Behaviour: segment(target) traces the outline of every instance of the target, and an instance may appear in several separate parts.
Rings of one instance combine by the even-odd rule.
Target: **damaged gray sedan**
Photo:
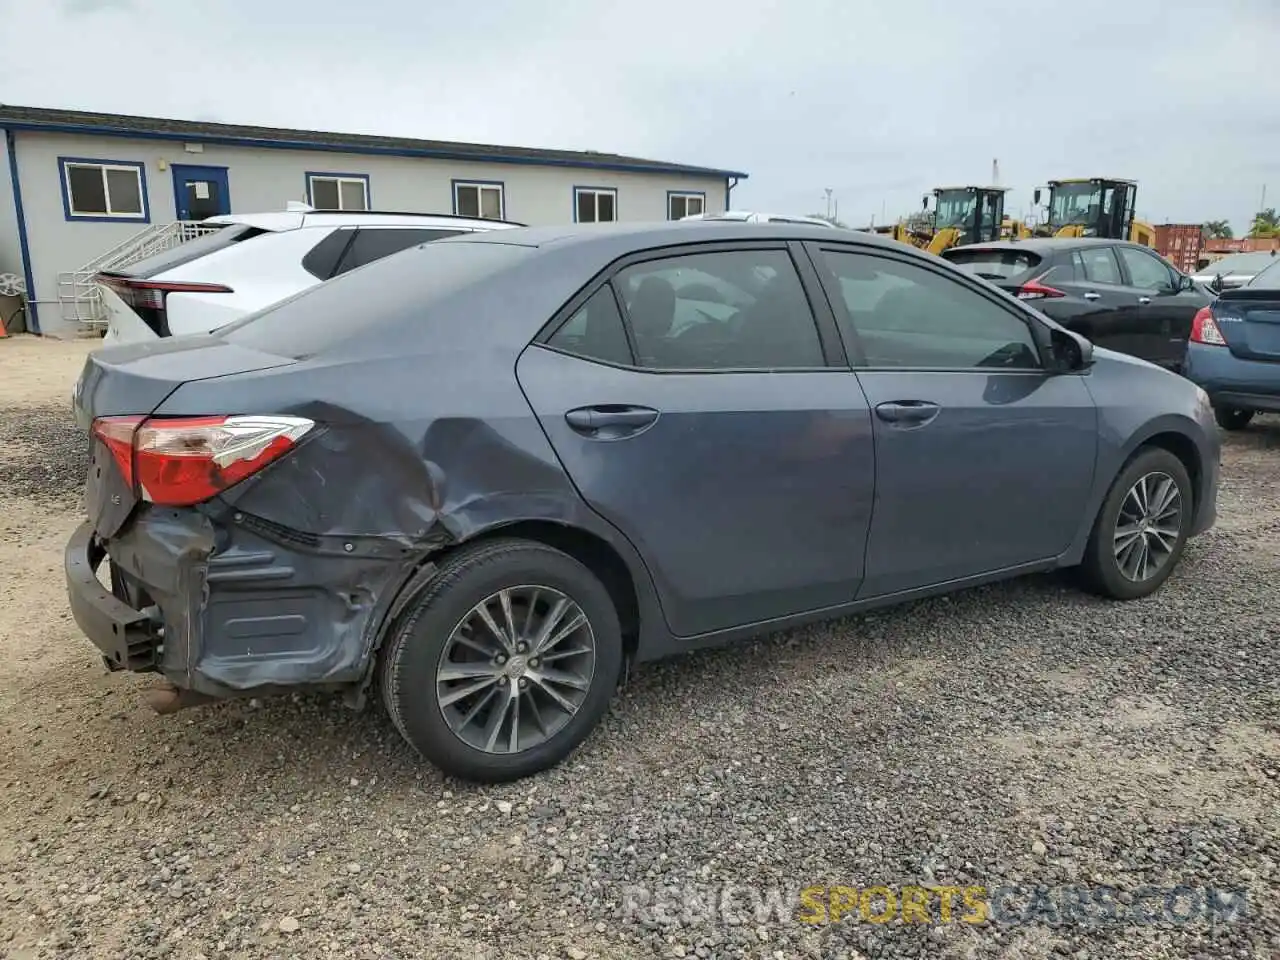
[[[157,708],[305,688],[341,691],[354,707],[376,695],[406,740],[449,774],[500,781],[546,769],[569,754],[602,718],[625,664],[1034,571],[1075,566],[1090,589],[1121,600],[1150,595],[1172,572],[1187,540],[1214,521],[1219,444],[1208,401],[1194,385],[1150,364],[1095,348],[1018,301],[937,259],[872,236],[804,225],[708,223],[522,229],[436,241],[361,268],[207,336],[98,351],[76,384],[75,409],[94,449],[86,490],[87,519],[67,544],[65,566],[72,614],[112,669],[162,673]]]

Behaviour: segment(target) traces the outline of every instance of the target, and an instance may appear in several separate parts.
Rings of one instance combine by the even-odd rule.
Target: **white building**
[[[53,336],[74,335],[84,324],[87,279],[109,251],[176,224],[219,214],[284,210],[288,201],[304,201],[318,208],[457,214],[512,220],[532,225],[595,220],[660,220],[729,209],[730,191],[745,173],[600,153],[539,149],[244,126],[0,105],[6,160],[0,167],[0,274],[14,273],[26,282],[29,328]]]

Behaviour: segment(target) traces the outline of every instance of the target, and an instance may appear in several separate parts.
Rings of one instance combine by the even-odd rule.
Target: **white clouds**
[[[1027,8],[1000,0],[734,0],[648,0],[643,5],[565,0],[553,4],[502,0],[367,0],[357,5],[329,0],[65,0],[0,0],[11,43],[0,66],[0,86],[8,102],[350,131],[617,151],[751,171],[734,203],[807,212],[821,208],[823,187],[833,187],[850,222],[915,208],[920,194],[936,184],[985,181],[997,156],[1014,211],[1029,203],[1031,188],[1052,177],[1108,175],[1138,179],[1140,215],[1196,220],[1226,216],[1243,227],[1267,178],[1280,196],[1280,125],[1271,117],[1280,92],[1273,52],[1280,41],[1280,9],[1273,0],[1223,0],[1208,9],[1149,0],[1085,0]]]

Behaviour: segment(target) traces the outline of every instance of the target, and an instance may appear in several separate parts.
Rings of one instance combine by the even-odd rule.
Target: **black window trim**
[[[824,289],[829,308],[840,318],[836,328],[853,362],[853,369],[858,373],[884,372],[899,373],[960,373],[1045,376],[1049,375],[1050,364],[1046,362],[1047,329],[1037,317],[1008,295],[990,285],[980,285],[957,267],[942,270],[918,257],[900,253],[880,245],[825,241],[805,241],[804,245]],[[1032,339],[1040,366],[1036,368],[904,366],[876,367],[868,363],[855,326],[848,314],[836,275],[820,255],[826,251],[849,254],[858,254],[907,264],[960,284],[1025,325]]]
[[[777,373],[782,374],[825,372],[851,369],[840,338],[836,319],[801,242],[781,238],[746,241],[715,241],[648,248],[627,254],[610,263],[567,301],[537,333],[530,344],[587,362],[652,375],[704,375]],[[790,257],[812,314],[826,363],[820,366],[792,367],[653,368],[639,365],[630,321],[613,280],[626,268],[641,263],[700,254],[764,250],[783,251]],[[550,338],[606,283],[610,286],[625,328],[632,362],[626,366],[598,358],[581,355],[550,344]]]

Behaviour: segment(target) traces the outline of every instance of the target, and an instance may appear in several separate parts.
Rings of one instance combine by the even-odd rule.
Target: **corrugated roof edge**
[[[749,176],[745,172],[672,163],[613,154],[418,139],[190,121],[0,104],[0,128],[18,131],[42,131],[257,146],[280,149],[303,149],[463,160],[497,163],[547,165],[646,173],[659,173],[744,179]]]

